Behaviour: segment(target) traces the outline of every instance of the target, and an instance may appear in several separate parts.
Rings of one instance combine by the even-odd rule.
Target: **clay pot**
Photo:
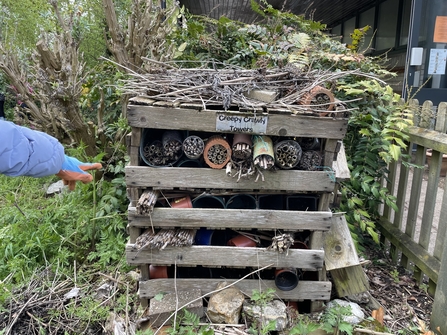
[[[168,278],[168,267],[166,266],[159,266],[149,265],[149,278],[151,279]]]
[[[228,241],[227,244],[228,246],[245,247],[256,247],[256,242],[253,240],[243,235],[237,235]]]
[[[299,102],[299,104],[304,105],[313,111],[316,112],[321,116],[325,116],[329,114],[334,108],[335,104],[334,105],[335,97],[331,91],[321,86],[316,86],[309,91],[309,92],[305,94]]]
[[[187,196],[179,198],[174,199],[171,203],[171,207],[174,208],[191,208],[193,207],[192,202],[188,194]]]
[[[231,157],[232,151],[228,142],[220,135],[216,135],[209,138],[205,145],[203,155],[205,163],[210,167],[214,169],[221,169],[226,166],[226,164],[230,161]]]

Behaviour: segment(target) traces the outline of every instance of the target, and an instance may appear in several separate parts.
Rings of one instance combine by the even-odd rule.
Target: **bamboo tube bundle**
[[[193,135],[192,136],[188,136],[183,142],[183,146],[182,146],[184,154],[190,159],[197,159],[203,154],[204,148],[204,142],[200,137]]]
[[[309,92],[305,94],[299,102],[302,105],[304,105],[313,111],[319,112],[319,116],[324,116],[328,115],[330,111],[334,110],[334,105],[335,97],[331,91],[321,86],[314,86]]]
[[[323,158],[321,153],[317,151],[311,150],[303,152],[301,159],[298,165],[298,168],[302,170],[313,171],[321,170],[321,166],[322,160]]]
[[[204,159],[206,164],[212,168],[216,169],[220,169],[226,166],[229,161],[230,161],[232,153],[230,146],[226,140],[222,136],[216,135],[209,138],[205,146],[204,151]]]
[[[296,141],[292,140],[286,140],[277,143],[274,148],[275,159],[276,165],[283,169],[291,169],[295,167],[300,161],[302,154],[302,150],[300,146]]]
[[[182,144],[180,132],[175,130],[171,130],[169,131],[165,131],[162,136],[163,152],[164,157],[165,155],[166,163],[171,164],[176,162],[180,158],[182,154]]]
[[[148,163],[154,166],[158,166],[165,165],[165,160],[166,162],[163,152],[163,146],[162,142],[158,140],[155,140],[145,145],[143,149],[143,154]]]
[[[251,159],[252,155],[252,143],[251,136],[248,134],[239,133],[234,135],[233,139],[232,152],[232,160],[237,161],[242,161],[246,160]]]
[[[291,234],[283,234],[276,236],[275,235],[272,239],[272,244],[267,248],[271,250],[277,251],[280,253],[287,253],[290,247],[294,244],[294,240]]]
[[[266,170],[273,168],[274,164],[274,154],[272,141],[270,137],[266,136],[253,136],[253,162],[255,166],[261,169]]]
[[[152,212],[159,195],[159,191],[153,190],[145,190],[138,200],[136,207],[137,213],[141,215],[148,215]]]
[[[190,246],[194,244],[196,229],[161,229],[159,232],[155,233],[150,229],[148,229],[136,239],[135,248],[136,246],[139,250],[143,248],[156,249],[162,250],[168,247],[181,247]]]

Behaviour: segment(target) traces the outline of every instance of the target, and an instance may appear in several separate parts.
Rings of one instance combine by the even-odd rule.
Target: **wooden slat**
[[[239,289],[250,297],[254,290],[265,290],[269,288],[275,289],[275,294],[278,298],[286,300],[329,300],[331,292],[331,282],[325,281],[300,281],[295,289],[288,291],[282,291],[277,288],[273,280],[261,280],[245,279],[234,285]],[[139,294],[140,298],[152,298],[161,292],[172,292],[175,287],[180,290],[200,289],[203,295],[216,290],[218,283],[224,281],[230,284],[236,281],[232,279],[210,279],[206,278],[196,279],[176,278],[178,279],[155,279],[147,281],[140,281],[139,286]]]
[[[431,231],[433,226],[433,220],[435,212],[436,200],[438,188],[439,180],[439,176],[441,168],[442,161],[442,154],[436,151],[432,151],[432,155],[431,162],[428,175],[429,175],[425,197],[422,219],[421,224],[421,228],[419,238],[419,244],[427,250],[429,246],[430,242]]]
[[[395,227],[388,221],[382,218],[378,227],[382,234],[384,234],[388,240],[402,251],[422,272],[426,274],[435,282],[437,282],[441,262],[431,255],[422,247],[399,229]]]
[[[150,217],[136,214],[136,207],[130,207],[128,212],[129,214],[129,225],[141,227],[173,227],[194,228],[205,227],[219,229],[223,227],[234,229],[245,229],[274,230],[272,229],[326,231],[330,228],[332,212],[307,211],[266,210],[260,209],[255,210],[243,209],[219,209],[197,208],[192,209],[170,208],[155,208]]]
[[[224,112],[222,111],[199,111],[191,109],[177,108],[169,108],[135,105],[128,106],[128,121],[131,126],[135,127],[157,129],[165,129],[188,130],[206,132],[216,132],[216,112]],[[328,117],[318,117],[295,115],[289,115],[285,114],[269,114],[267,128],[265,135],[274,136],[289,136],[343,139],[346,133],[347,127],[347,119],[335,119]]]
[[[409,127],[408,132],[410,139],[410,141],[414,143],[443,153],[447,153],[447,134],[436,131],[417,127]]]
[[[415,233],[416,226],[418,218],[419,204],[422,185],[423,172],[423,168],[415,168],[413,171],[413,177],[407,217],[407,221],[405,229],[405,233],[411,238],[413,238]],[[420,166],[424,166],[425,162],[425,147],[418,146],[416,150],[415,164]]]
[[[311,270],[317,270],[323,268],[324,250],[289,249],[288,254],[278,252],[264,248],[251,248],[219,246],[195,246],[179,248],[167,248],[163,250],[147,249],[139,250],[129,243],[126,247],[126,259],[129,264],[139,265],[140,264],[177,264],[178,266],[185,265],[219,266],[238,267],[263,267],[272,264],[272,267],[286,267],[301,268]]]
[[[289,171],[285,170],[264,172],[265,181],[259,180],[255,182],[254,178],[250,179],[241,179],[238,183],[236,179],[225,175],[225,170],[218,170],[207,168],[185,168],[167,167],[157,168],[138,166],[127,166],[125,170],[126,178],[126,185],[134,187],[157,187],[158,189],[181,188],[228,189],[251,190],[255,189],[264,190],[288,190],[298,192],[332,192],[335,185],[335,177],[330,172],[320,171]]]

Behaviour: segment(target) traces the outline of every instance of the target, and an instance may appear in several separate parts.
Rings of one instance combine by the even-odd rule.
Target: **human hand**
[[[92,175],[84,171],[93,170],[97,170],[103,167],[100,163],[84,163],[73,157],[65,155],[65,160],[60,171],[56,175],[62,179],[64,183],[64,185],[68,185],[69,190],[74,190],[76,185],[76,181],[80,181],[85,184],[91,182],[93,179]]]

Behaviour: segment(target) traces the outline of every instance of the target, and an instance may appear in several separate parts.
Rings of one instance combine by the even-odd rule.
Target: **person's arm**
[[[45,133],[16,125],[12,122],[0,121],[0,173],[10,176],[20,176],[43,177],[51,175],[56,175],[65,181],[64,182],[72,191],[75,187],[75,182],[79,181],[87,183],[92,181],[92,176],[84,171],[103,167],[98,163],[93,164],[87,163],[83,163],[75,158],[65,155],[63,147],[57,139]]]
[[[45,133],[20,126],[8,121],[0,121],[0,173],[10,176],[20,176],[43,177],[56,174],[60,171],[65,158],[64,155],[64,148],[57,139]]]

